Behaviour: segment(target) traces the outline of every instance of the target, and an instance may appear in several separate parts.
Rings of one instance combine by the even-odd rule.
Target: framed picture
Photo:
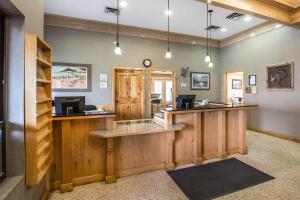
[[[86,64],[64,63],[53,63],[52,72],[52,91],[57,92],[90,92],[91,90],[91,66],[90,64]]]
[[[242,80],[240,79],[232,79],[232,89],[242,89]]]
[[[191,88],[191,90],[210,90],[210,73],[195,72],[191,72],[190,74],[190,78],[191,84],[190,82]]]
[[[256,75],[249,75],[249,86],[256,86]]]
[[[294,63],[292,62],[288,63],[280,64],[277,65],[267,66],[266,70],[267,80],[267,89],[287,89],[289,90],[294,89]]]

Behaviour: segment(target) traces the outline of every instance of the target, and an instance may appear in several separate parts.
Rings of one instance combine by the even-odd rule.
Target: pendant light
[[[122,55],[122,53],[119,42],[119,17],[120,13],[119,6],[119,0],[117,0],[117,14],[116,12],[117,16],[117,29],[116,42],[116,46],[114,51],[116,55]]]
[[[169,37],[170,33],[170,29],[169,31],[170,23],[170,15],[167,15],[168,19],[168,46],[167,51],[165,55],[166,60],[167,59],[170,59],[172,56],[170,50],[170,35]],[[170,0],[168,0],[168,10],[167,10],[169,14],[170,12]]]
[[[207,29],[206,27],[207,31],[207,53],[205,58],[205,62],[209,63],[210,62],[209,49],[209,37],[208,32],[209,34],[208,26],[209,28],[208,22],[209,18],[208,20],[208,2],[207,5]]]
[[[212,68],[213,66],[213,64],[211,59],[212,55],[211,57],[212,48],[211,41],[212,41],[211,32],[211,27],[209,31],[210,35],[209,33],[210,37],[209,35],[210,40],[209,41],[210,45],[208,46],[210,46],[209,51],[210,61],[208,67]],[[210,19],[210,28],[211,26],[212,16],[213,10],[209,10],[208,13],[209,11]]]

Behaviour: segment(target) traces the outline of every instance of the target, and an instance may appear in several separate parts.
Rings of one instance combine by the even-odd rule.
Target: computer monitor
[[[179,109],[190,109],[194,108],[194,104],[196,95],[179,95],[176,99],[176,108]]]
[[[85,107],[85,97],[83,96],[73,96],[71,97],[55,97],[54,102],[55,102],[55,106],[56,114],[59,115],[64,115],[68,116],[73,115],[80,114],[84,113]]]

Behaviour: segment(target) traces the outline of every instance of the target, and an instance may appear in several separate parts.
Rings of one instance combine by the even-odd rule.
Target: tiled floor
[[[261,200],[288,199],[295,200],[300,199],[300,144],[252,132],[248,132],[248,143],[249,153],[246,155],[235,155],[231,156],[236,158],[254,167],[267,173],[275,178],[274,180],[249,188],[224,196],[218,199],[246,199]],[[182,200],[187,199],[185,196],[167,174],[164,170],[161,170],[152,172],[128,177],[120,178],[116,184],[105,185],[104,182],[75,187],[73,192],[61,194],[57,191],[52,192],[50,196],[50,200],[170,200]]]

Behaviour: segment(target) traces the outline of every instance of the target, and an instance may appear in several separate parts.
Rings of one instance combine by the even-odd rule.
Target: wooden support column
[[[107,173],[105,179],[107,184],[113,183],[116,182],[116,177],[114,167],[114,138],[107,138]]]
[[[60,191],[63,192],[73,191],[72,174],[72,140],[71,125],[71,121],[69,120],[63,120],[62,122],[61,120],[62,132],[62,183],[60,187]]]
[[[107,131],[109,131],[113,129],[113,126],[114,118],[105,118],[105,124],[106,126],[105,127]]]
[[[203,163],[204,157],[203,159],[202,144],[202,136],[201,119],[201,112],[195,112],[193,118],[194,116],[194,123],[193,121],[195,131],[194,132],[194,138],[193,142],[194,142],[193,146],[194,154],[194,161],[193,161],[196,165],[201,164]]]
[[[218,118],[217,122],[218,130],[218,157],[222,159],[226,158],[227,154],[226,149],[226,138],[227,140],[226,131],[225,111],[224,110],[222,111],[218,111]]]
[[[168,143],[167,152],[167,164],[166,169],[171,170],[175,168],[174,157],[174,145],[176,133],[174,131],[172,132],[167,133],[167,136],[168,140],[167,138]]]
[[[247,142],[246,129],[247,115],[246,110],[239,110],[239,122],[238,120],[239,126],[239,153],[243,154],[247,154],[248,153]]]

